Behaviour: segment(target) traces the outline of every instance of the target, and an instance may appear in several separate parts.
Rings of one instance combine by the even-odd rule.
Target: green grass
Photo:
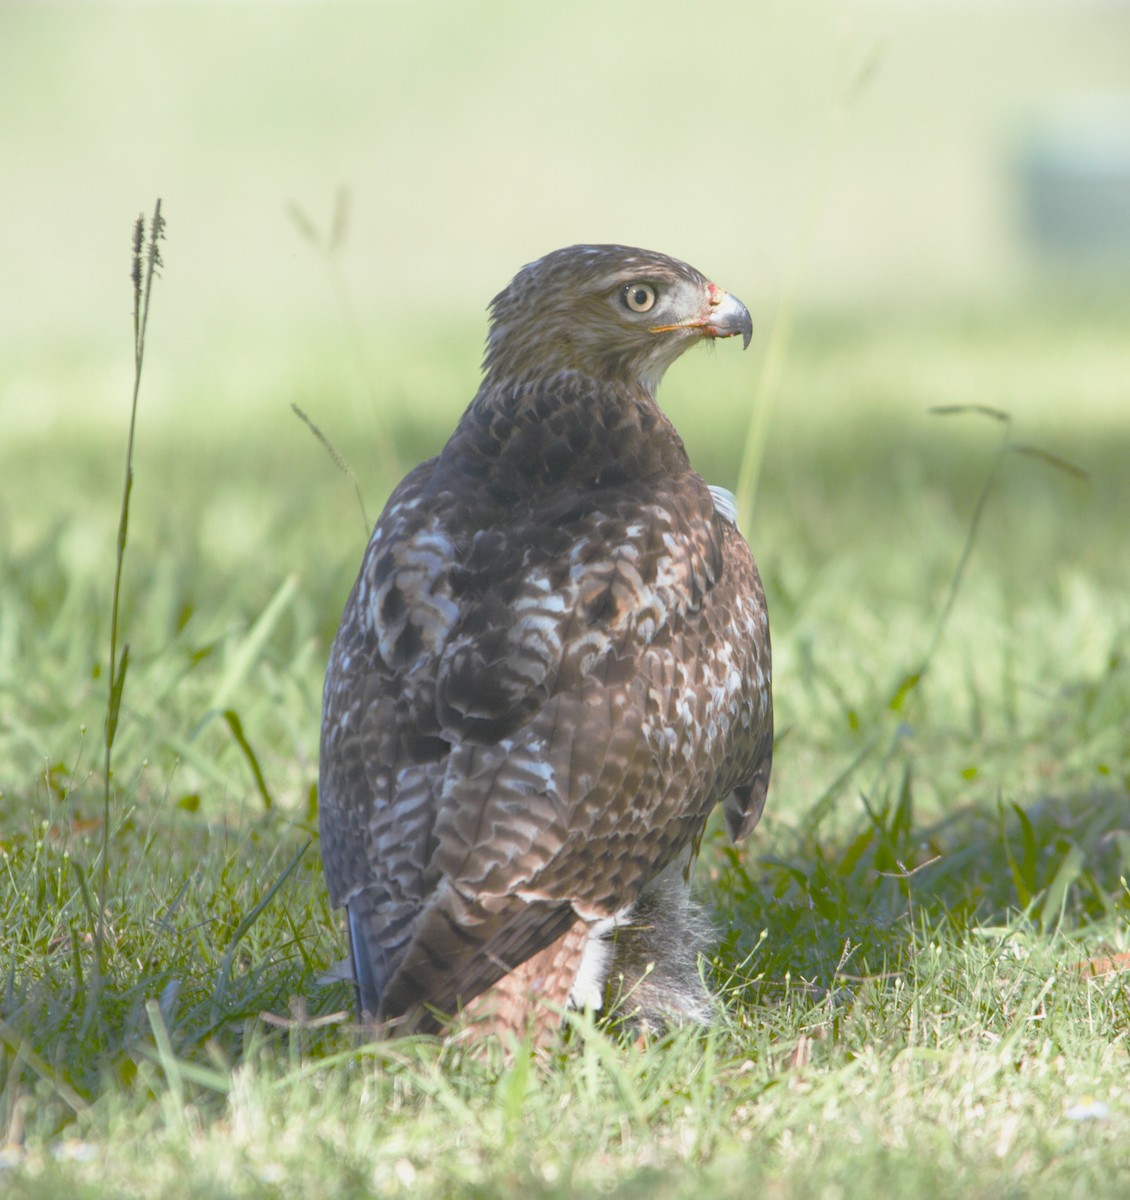
[[[481,329],[454,325],[447,343],[406,329],[375,360],[391,445],[376,453],[365,397],[336,340],[296,348],[275,367],[292,385],[237,408],[190,375],[151,411],[142,392],[119,632],[131,653],[115,747],[109,830],[102,828],[102,751],[114,554],[127,410],[79,423],[69,436],[18,429],[0,446],[0,529],[6,549],[0,580],[0,1016],[0,1183],[15,1195],[420,1195],[1121,1196],[1130,1187],[1129,988],[1125,972],[1084,977],[1077,964],[1130,951],[1130,594],[1127,589],[1126,305],[1066,300],[987,312],[799,313],[750,532],[771,600],[780,740],[766,820],[740,855],[710,832],[698,881],[719,913],[720,945],[708,969],[727,1009],[716,1029],[635,1045],[578,1017],[553,1061],[483,1062],[430,1041],[365,1045],[332,1017],[349,1005],[348,990],[317,978],[343,951],[343,933],[326,900],[316,846],[316,753],[323,661],[366,536],[354,491],[287,406],[296,398],[350,461],[372,513],[389,487],[383,455],[406,465],[437,448],[471,392]],[[663,396],[706,476],[733,485],[756,362],[727,348],[679,364]],[[952,612],[922,673],[1003,427],[980,416],[928,416],[930,405],[980,403],[1013,412],[1012,439],[1057,453],[1090,473],[1084,482],[1030,457],[1007,454],[995,479]],[[108,832],[105,965],[96,969],[97,879]],[[160,290],[146,371],[161,372]]]
[[[1130,471],[1130,297],[1041,272],[1026,238],[1013,166],[1028,133],[1077,93],[1125,88],[1127,14],[1108,5],[967,13],[962,6],[766,3],[706,15],[684,4],[527,6],[417,5],[81,6],[9,5],[0,19],[0,73],[9,94],[0,146],[12,183],[0,196],[0,1165],[0,1192],[38,1196],[422,1196],[1123,1197],[1130,1191],[1130,975],[1077,967],[1130,952]],[[719,949],[707,968],[727,1010],[715,1029],[636,1046],[578,1020],[552,1062],[484,1063],[434,1043],[360,1044],[340,1020],[349,992],[318,977],[345,949],[340,921],[328,909],[315,843],[317,743],[323,663],[367,536],[354,489],[290,409],[297,403],[346,456],[374,515],[397,472],[438,448],[473,391],[486,299],[523,260],[573,240],[620,239],[687,256],[751,305],[759,342],[680,362],[661,396],[705,476],[733,488],[775,303],[798,296],[750,532],[772,608],[779,742],[766,819],[739,856],[711,829],[698,882],[719,915]],[[130,651],[105,825],[103,760],[115,555],[131,383],[122,214],[157,189],[171,218],[168,276],[158,283],[140,407],[119,632]],[[991,488],[949,620],[939,625],[1004,430],[983,416],[929,416],[931,406],[979,404],[1012,413],[1011,436],[1083,466],[1085,483],[1030,457],[1007,454]],[[328,273],[286,215],[295,200],[325,228],[339,183],[355,200],[347,251]],[[876,68],[830,139],[824,134],[844,89],[866,63]],[[97,956],[102,863],[107,867],[104,961]]]

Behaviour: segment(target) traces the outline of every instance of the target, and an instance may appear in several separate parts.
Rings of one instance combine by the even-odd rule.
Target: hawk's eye
[[[657,297],[656,289],[649,283],[634,283],[626,286],[623,295],[624,301],[628,308],[634,312],[641,313],[649,311],[655,304]]]

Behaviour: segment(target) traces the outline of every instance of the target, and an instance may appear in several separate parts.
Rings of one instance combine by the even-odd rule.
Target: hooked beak
[[[743,339],[743,349],[748,348],[752,337],[752,320],[744,304],[733,295],[711,283],[707,285],[709,300],[703,315],[673,324],[650,327],[649,332],[655,334],[686,328],[701,330],[703,336],[711,338],[725,338],[740,334]]]
[[[743,339],[743,349],[747,349],[752,338],[752,320],[749,312],[743,303],[733,295],[711,286],[711,302],[710,311],[703,324],[703,331],[706,336],[718,338],[734,336],[740,334]]]

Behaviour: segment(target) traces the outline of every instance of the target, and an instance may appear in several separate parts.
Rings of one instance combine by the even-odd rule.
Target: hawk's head
[[[746,306],[687,264],[659,253],[616,245],[577,245],[558,250],[524,267],[491,304],[492,319],[484,365],[488,380],[494,384],[573,370],[596,378],[638,382],[653,394],[668,366],[691,345],[706,339],[741,335],[747,347],[753,331]]]

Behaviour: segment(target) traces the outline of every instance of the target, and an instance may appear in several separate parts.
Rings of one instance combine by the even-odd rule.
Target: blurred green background
[[[413,4],[16,4],[0,7],[0,415],[6,431],[64,429],[121,401],[129,347],[126,249],[132,215],[163,196],[170,236],[146,405],[232,411],[296,387],[296,369],[338,322],[324,272],[286,213],[293,202],[325,226],[338,188],[349,189],[352,221],[340,263],[374,356],[438,346],[465,330],[480,339],[484,305],[523,262],[570,241],[628,241],[686,258],[749,302],[762,329],[794,288],[800,307],[845,311],[1054,299],[1064,275],[1046,269],[1026,232],[1021,165],[1041,131],[1081,99],[1130,93],[1130,8],[1124,4],[802,3],[786,0],[715,6],[645,0],[551,4],[414,0]],[[402,389],[383,369],[379,385],[395,395]]]

